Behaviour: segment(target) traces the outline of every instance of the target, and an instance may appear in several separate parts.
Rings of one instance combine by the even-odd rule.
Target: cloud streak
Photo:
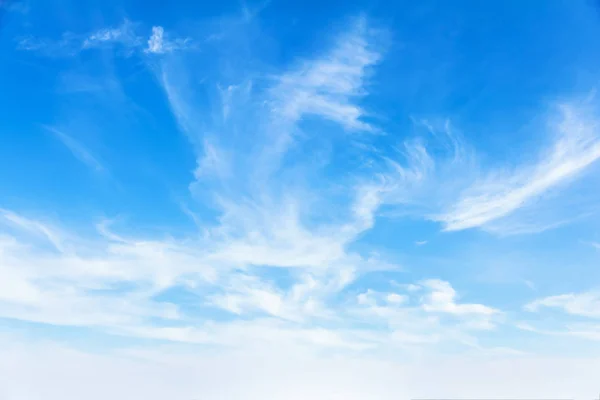
[[[182,50],[188,50],[193,48],[192,38],[176,38],[170,39],[162,26],[153,26],[147,41],[140,32],[140,25],[125,18],[119,26],[99,29],[89,33],[81,34],[65,32],[59,40],[29,36],[18,38],[18,50],[37,52],[43,55],[52,57],[75,56],[82,52],[94,49],[113,48],[124,50],[125,57],[135,53],[144,54],[164,54]]]
[[[537,312],[545,308],[556,309],[571,315],[593,318],[600,318],[600,291],[589,291],[591,292],[577,293],[572,293],[547,297],[535,300],[525,306],[526,311]]]
[[[371,125],[361,119],[365,116],[365,111],[355,103],[355,99],[365,94],[363,87],[368,70],[380,60],[381,56],[376,46],[370,41],[368,24],[366,20],[361,18],[356,21],[351,29],[347,33],[340,35],[331,51],[321,58],[303,63],[297,69],[285,74],[278,78],[279,84],[272,89],[273,96],[276,100],[273,105],[274,111],[282,117],[294,122],[299,120],[305,115],[316,115],[337,122],[347,130],[363,130],[370,131],[374,129]]]
[[[585,105],[563,104],[559,108],[560,117],[558,123],[550,128],[555,131],[555,138],[550,148],[542,153],[536,163],[517,167],[512,173],[493,172],[467,189],[445,214],[440,215],[438,219],[444,224],[445,230],[452,231],[484,226],[509,215],[521,208],[530,206],[541,200],[543,195],[553,189],[569,183],[600,158],[600,126],[596,118],[585,109]]]
[[[81,144],[70,136],[63,132],[53,127],[45,126],[44,128],[49,132],[66,147],[70,150],[73,156],[93,170],[97,172],[102,172],[106,170],[104,166]]]
[[[394,155],[386,156],[377,181],[368,184],[379,189],[380,203],[395,206],[401,213],[413,215],[440,223],[444,231],[450,232],[476,228],[502,235],[529,233],[537,233],[564,225],[584,215],[594,214],[595,209],[585,204],[578,204],[579,214],[574,214],[560,205],[570,202],[566,193],[596,165],[600,155],[600,127],[596,114],[596,105],[593,99],[582,101],[576,100],[560,103],[546,119],[547,145],[535,156],[523,157],[532,160],[509,168],[483,167],[474,148],[466,143],[463,138],[455,133],[453,127],[447,122],[435,125],[426,120],[413,120],[415,128],[424,128],[427,134],[406,140]],[[595,193],[586,193],[593,197]]]

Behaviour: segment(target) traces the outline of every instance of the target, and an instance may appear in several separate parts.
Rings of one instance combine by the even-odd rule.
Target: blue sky
[[[98,376],[113,383],[93,395],[125,398],[118,374],[161,377],[170,384],[160,388],[146,381],[128,395],[152,398],[174,394],[212,398],[277,398],[299,390],[341,394],[340,381],[352,380],[344,399],[384,387],[379,396],[459,395],[534,394],[540,377],[558,376],[563,385],[546,387],[550,395],[596,389],[590,376],[573,370],[600,366],[600,234],[599,227],[600,129],[600,5],[591,1],[419,2],[185,2],[0,0],[0,135],[0,323],[5,361],[0,368],[13,377],[6,393],[11,400],[41,395],[18,382],[40,381],[40,393],[58,393],[75,365],[85,365],[86,387],[99,385]],[[264,384],[260,390],[242,372],[261,358],[269,360],[253,379]],[[197,375],[215,374],[201,386],[185,372],[190,364]],[[456,373],[434,392],[424,383]],[[484,380],[492,372],[503,377],[508,386]],[[68,385],[72,399],[81,395],[82,385]],[[281,387],[268,391],[265,381],[279,378]],[[225,395],[227,377],[240,384]],[[39,372],[58,374],[44,381]],[[561,367],[548,370],[548,358]],[[389,384],[395,375],[405,383]],[[513,374],[517,365],[526,375]]]

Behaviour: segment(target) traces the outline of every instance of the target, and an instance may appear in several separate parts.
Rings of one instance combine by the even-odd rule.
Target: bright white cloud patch
[[[148,47],[147,51],[154,53],[163,53],[164,29],[159,26],[152,28],[152,34],[148,41]]]
[[[178,38],[174,40],[168,39],[166,34],[164,28],[160,26],[153,26],[152,29],[152,33],[147,42],[147,48],[144,50],[149,53],[160,54],[168,53],[172,52],[176,50],[182,50],[190,47],[190,39],[188,38],[182,39]]]
[[[457,304],[455,300],[457,295],[455,290],[446,282],[438,280],[427,280],[421,284],[431,290],[430,294],[426,295],[423,307],[426,311],[433,312],[442,312],[461,315],[462,314],[476,314],[489,315],[497,313],[498,310],[479,304]]]

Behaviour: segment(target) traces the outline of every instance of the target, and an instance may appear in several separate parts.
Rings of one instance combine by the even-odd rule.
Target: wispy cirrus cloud
[[[127,57],[137,52],[151,54],[164,54],[179,50],[193,49],[193,42],[191,38],[180,38],[176,37],[171,39],[169,34],[165,33],[164,28],[160,26],[153,26],[150,35],[143,34],[139,23],[124,19],[120,25],[111,27],[103,28],[87,33],[81,33],[65,32],[60,39],[41,38],[30,36],[18,38],[16,47],[21,50],[36,52],[42,55],[53,57],[74,56],[83,51],[105,48],[115,48],[123,51]]]
[[[279,82],[272,90],[273,102],[273,112],[285,119],[296,122],[304,116],[313,114],[336,122],[348,130],[364,130],[369,131],[375,129],[362,119],[366,113],[356,102],[366,92],[365,85],[369,67],[374,66],[381,58],[380,45],[374,42],[367,21],[361,18],[354,22],[350,30],[337,38],[331,50],[322,57],[301,63],[299,67],[277,78]]]
[[[143,38],[136,33],[138,25],[125,18],[122,24],[116,27],[107,28],[103,28],[88,34],[84,36],[83,40],[78,40],[77,46],[80,46],[82,50],[96,48],[104,46],[120,45],[129,51],[139,47],[143,45]]]
[[[62,34],[61,39],[52,39],[38,38],[30,35],[17,38],[17,50],[34,52],[44,56],[53,57],[73,56],[78,53],[80,47],[76,43],[80,41],[78,37],[71,33],[67,32]]]
[[[551,120],[549,128],[553,140],[549,148],[540,154],[536,162],[516,167],[512,172],[494,171],[488,173],[483,179],[467,188],[453,205],[443,214],[436,218],[444,224],[446,231],[459,230],[476,227],[484,227],[513,213],[522,208],[528,207],[544,200],[542,196],[555,188],[569,184],[600,158],[600,125],[593,112],[590,112],[588,104],[565,103],[558,107],[559,116]],[[547,223],[548,227],[552,227],[554,223]]]
[[[45,239],[57,250],[64,251],[64,245],[63,234],[48,225],[36,220],[24,217],[9,210],[0,209],[0,215],[2,218],[2,222],[10,225],[31,235],[39,236]],[[10,240],[8,243],[12,245],[18,242]]]
[[[67,134],[55,128],[48,126],[43,127],[49,132],[66,147],[70,150],[73,156],[93,170],[97,172],[102,172],[106,170],[104,166],[79,142]]]
[[[546,112],[546,144],[539,153],[525,158],[530,161],[507,168],[484,167],[479,160],[479,156],[473,147],[465,142],[448,122],[435,126],[427,120],[413,120],[416,127],[425,127],[428,134],[406,140],[396,153],[386,157],[377,182],[368,184],[378,188],[381,204],[396,205],[404,213],[439,222],[446,232],[477,228],[502,235],[536,233],[555,228],[597,211],[591,201],[576,204],[577,207],[561,207],[571,201],[564,194],[593,167],[600,157],[600,133],[594,98],[561,103],[550,111],[555,113]],[[579,210],[577,214],[569,213],[569,208]],[[596,194],[586,193],[592,199]]]
[[[360,121],[362,111],[355,101],[366,94],[363,84],[369,69],[380,59],[375,38],[370,36],[366,21],[358,20],[350,24],[347,31],[334,40],[332,47],[316,58],[298,62],[287,71],[267,80],[272,85],[262,89],[255,89],[251,81],[216,88],[222,105],[213,117],[195,113],[199,101],[193,85],[193,71],[187,69],[180,58],[164,58],[157,77],[163,88],[174,116],[181,130],[193,144],[197,155],[197,166],[195,173],[199,187],[207,188],[206,183],[211,183],[208,195],[222,214],[222,221],[235,221],[229,225],[235,257],[259,265],[285,265],[294,264],[317,267],[326,263],[337,263],[345,258],[344,247],[361,231],[369,228],[372,211],[379,205],[370,192],[351,193],[351,204],[347,212],[352,215],[352,221],[325,221],[316,229],[307,229],[304,223],[307,211],[304,200],[312,196],[319,202],[321,195],[302,185],[285,185],[286,180],[275,181],[290,170],[282,164],[288,154],[310,137],[309,132],[302,132],[300,125],[303,116],[311,115],[335,122],[344,129],[370,129]],[[295,168],[314,168],[309,164],[298,163]],[[352,118],[342,110],[354,109]],[[342,114],[331,114],[331,109],[340,109]],[[283,186],[274,192],[274,186]],[[246,259],[250,253],[254,259]],[[276,194],[286,192],[286,196]]]
[[[527,323],[519,323],[516,327],[524,331],[540,335],[558,338],[569,339],[582,339],[592,341],[600,341],[600,325],[591,323],[574,323],[566,324],[557,328],[551,329],[547,329],[539,328]]]
[[[157,77],[166,94],[173,113],[181,129],[195,145],[200,170],[208,171],[203,166],[220,164],[220,171],[227,169],[230,173],[240,168],[256,182],[262,181],[277,173],[286,154],[310,135],[301,131],[300,125],[304,117],[313,116],[334,122],[343,129],[350,131],[371,131],[375,128],[363,120],[365,113],[358,101],[367,94],[365,85],[370,70],[381,58],[377,37],[370,31],[366,20],[359,18],[350,23],[348,29],[335,38],[331,46],[315,57],[299,61],[279,74],[273,74],[267,77],[267,87],[254,85],[251,78],[224,86],[216,85],[222,103],[217,113],[223,123],[214,124],[214,117],[205,118],[194,111],[202,103],[198,96],[199,89],[190,83],[196,71],[190,70],[180,58],[164,59]],[[226,166],[224,157],[216,158],[220,155],[236,154],[235,165]],[[253,138],[252,144],[240,136],[240,131],[246,131],[245,136]],[[243,152],[239,146],[248,146]],[[251,77],[254,71],[247,71]],[[235,59],[236,55],[227,54]]]

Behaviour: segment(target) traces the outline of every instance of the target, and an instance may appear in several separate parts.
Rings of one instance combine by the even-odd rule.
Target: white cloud
[[[465,182],[470,182],[474,169],[474,162],[467,147],[461,142],[449,123],[445,123],[439,131],[435,131],[432,141],[419,136],[412,138],[406,139],[388,155],[378,157],[375,177],[365,183],[365,187],[377,190],[378,195],[376,207],[383,205],[393,206],[397,211],[398,216],[414,215],[421,218],[429,218],[450,199],[455,195]],[[431,153],[429,147],[436,145],[448,150],[437,151],[435,157]]]
[[[202,149],[204,154],[197,159],[197,167],[194,173],[194,177],[198,180],[208,176],[216,176],[220,179],[225,179],[229,178],[232,172],[231,169],[231,155],[224,150],[207,137],[204,138]]]
[[[399,348],[411,352],[417,349],[436,348],[444,343],[452,343],[474,349],[487,350],[472,333],[479,331],[496,329],[501,321],[499,310],[481,304],[457,303],[457,294],[448,282],[437,280],[428,280],[417,284],[396,284],[403,292],[380,292],[370,289],[356,296],[356,307],[352,307],[349,311],[365,322],[367,321],[376,325],[384,325],[389,333],[379,339],[389,348]]]
[[[539,311],[543,308],[553,308],[558,309],[568,314],[593,318],[600,318],[600,291],[589,291],[589,292],[565,294],[561,295],[551,296],[535,300],[525,306],[526,310],[533,312]]]
[[[98,172],[105,171],[105,167],[80,143],[65,133],[53,127],[45,126],[45,129],[52,133],[57,139],[71,151],[74,156],[89,167]]]
[[[125,19],[119,26],[101,28],[92,32],[81,34],[65,32],[59,40],[44,38],[39,38],[31,36],[23,37],[18,40],[18,49],[22,50],[39,52],[41,54],[52,57],[69,56],[75,56],[82,51],[101,48],[118,48],[124,51],[126,57],[138,52],[157,54],[165,54],[182,50],[188,50],[194,47],[191,38],[173,38],[160,26],[152,26],[152,32],[148,40],[144,40],[145,35],[140,32],[139,24]]]
[[[400,294],[391,292],[387,293],[378,292],[371,289],[366,290],[368,291],[362,293],[357,296],[357,301],[359,305],[364,306],[378,307],[379,306],[396,306],[404,304],[408,301],[408,297]]]
[[[417,292],[421,290],[422,290],[422,287],[420,285],[416,284],[400,284],[396,282],[394,282],[394,286],[411,293]]]
[[[152,301],[152,296],[167,288],[175,285],[185,276],[193,277],[197,284],[214,280],[214,271],[209,267],[202,268],[200,257],[192,256],[193,250],[165,242],[120,241],[116,243],[111,241],[89,241],[77,239],[76,235],[67,234],[34,220],[4,211],[3,217],[18,228],[18,236],[5,233],[5,240],[0,242],[0,262],[4,284],[17,290],[4,291],[3,300],[0,304],[0,314],[4,317],[60,325],[94,326],[108,328],[122,328],[128,325],[141,323],[151,316],[168,319],[177,318],[177,311],[174,305]],[[45,248],[37,239],[41,235],[50,241],[60,252]]]
[[[201,180],[209,177],[206,171],[229,171],[226,176],[215,174],[229,189],[233,185],[234,193],[227,196],[252,195],[252,201],[257,201],[273,183],[270,179],[280,171],[280,163],[295,145],[301,145],[303,138],[311,136],[310,132],[301,132],[299,124],[304,116],[316,115],[332,121],[349,130],[372,130],[371,126],[363,121],[364,112],[358,104],[358,99],[366,95],[365,84],[369,69],[380,60],[375,37],[370,32],[365,19],[360,19],[334,41],[333,45],[317,57],[308,57],[272,78],[268,87],[255,90],[251,78],[256,72],[250,71],[233,84],[217,85],[221,106],[217,113],[200,114],[194,111],[202,104],[195,91],[206,90],[195,85],[202,79],[196,68],[189,67],[181,60],[168,59],[162,60],[158,76],[180,128],[192,142],[197,156]],[[151,48],[162,49],[164,41],[157,30]],[[230,157],[219,157],[219,168],[203,168],[215,165],[216,155],[235,155],[235,160]],[[227,53],[227,57],[243,65],[247,60],[237,60],[240,55]],[[235,176],[245,176],[243,181],[236,180]],[[252,187],[245,187],[252,181]]]
[[[295,314],[295,310],[290,310],[287,304],[284,304],[284,295],[276,288],[266,282],[262,282],[256,277],[243,274],[236,274],[227,285],[224,289],[225,294],[218,294],[212,297],[212,303],[233,313],[239,315],[258,310],[272,316],[295,320],[301,317],[299,314]]]
[[[362,309],[348,308],[342,299],[348,285],[360,278],[363,272],[372,270],[371,260],[347,252],[342,244],[333,258],[327,253],[304,259],[285,252],[278,254],[280,235],[288,247],[294,242],[303,249],[302,241],[325,239],[308,230],[300,234],[294,223],[275,222],[281,233],[262,237],[263,247],[254,247],[255,235],[233,240],[223,232],[231,232],[228,220],[218,230],[199,240],[136,240],[113,232],[106,223],[97,226],[101,237],[85,239],[5,210],[5,220],[22,234],[16,236],[7,230],[0,241],[0,272],[3,276],[0,317],[55,325],[92,328],[108,334],[192,343],[233,346],[276,341],[289,346],[310,346],[360,351],[388,346],[431,346],[440,342],[467,343],[468,331],[478,329],[468,315],[486,310],[485,306],[457,304],[451,298],[449,307],[438,309],[459,315],[461,321],[439,321],[424,314],[412,305],[420,291],[378,293],[370,291]],[[193,305],[179,302],[175,304],[157,297],[170,290],[185,292],[204,308],[229,312],[235,319],[229,323],[201,319],[186,308]],[[289,283],[283,284],[263,269],[270,263],[277,269],[289,272]],[[39,245],[39,237],[58,244],[69,251],[57,252]],[[352,322],[357,314],[366,316],[359,331]],[[381,331],[378,320],[382,318],[393,328],[391,332]],[[242,240],[249,240],[245,252],[238,254]],[[443,338],[440,331],[448,332]]]
[[[253,92],[251,80],[235,85],[217,86],[222,104],[217,123],[208,124],[210,120],[195,112],[197,100],[194,95],[193,70],[172,60],[163,60],[159,74],[159,78],[181,130],[186,134],[194,146],[197,156],[196,178],[200,183],[192,186],[192,190],[202,188],[221,214],[220,227],[211,233],[226,239],[209,255],[212,261],[238,265],[262,265],[289,268],[331,269],[340,266],[344,269],[365,266],[372,261],[347,253],[346,248],[360,233],[372,226],[374,213],[379,204],[377,189],[359,188],[350,206],[350,220],[344,219],[327,220],[309,228],[305,222],[310,211],[306,198],[319,197],[308,187],[287,185],[285,180],[271,181],[269,175],[281,173],[279,160],[292,144],[289,136],[298,129],[297,125],[303,114],[319,112],[311,109],[316,102],[299,105],[298,99],[303,96],[320,96],[328,103],[354,107],[354,98],[363,94],[363,82],[367,68],[380,58],[371,45],[365,20],[361,20],[350,28],[348,33],[341,35],[330,50],[320,57],[302,62],[290,72],[285,72],[275,79],[275,84],[262,92]],[[240,125],[245,135],[253,136],[253,140],[249,147],[239,147]],[[332,119],[345,127],[357,123],[341,117]],[[238,297],[228,297],[229,304],[237,304]],[[160,43],[160,29],[156,38]],[[325,198],[323,204],[329,206]]]
[[[569,196],[575,191],[581,191],[581,186],[575,186],[576,181],[581,180],[586,172],[590,171],[600,157],[600,125],[597,118],[597,105],[593,98],[582,101],[575,100],[563,103],[557,107],[558,113],[546,117],[545,136],[549,138],[550,145],[537,155],[524,157],[526,161],[508,168],[484,166],[476,153],[448,121],[437,123],[424,119],[412,119],[417,136],[403,141],[396,152],[385,156],[377,154],[374,158],[375,177],[365,183],[366,187],[378,188],[378,206],[385,205],[395,207],[386,215],[403,217],[408,215],[432,220],[441,223],[445,231],[455,231],[473,228],[478,228],[500,235],[537,233],[564,225],[595,213],[595,193],[589,191],[578,196]]]
[[[159,26],[156,27],[152,27],[152,34],[148,41],[148,47],[146,51],[154,53],[164,53],[163,44],[164,29]]]
[[[347,129],[352,130],[373,130],[371,126],[361,119],[366,114],[355,102],[356,98],[365,94],[364,83],[369,68],[378,62],[381,56],[368,36],[369,29],[366,19],[359,19],[350,31],[338,38],[335,46],[331,51],[321,58],[303,62],[299,68],[279,77],[279,84],[272,89],[273,95],[276,100],[273,104],[275,111],[283,117],[292,121],[298,121],[305,115],[313,114],[337,122]]]
[[[192,39],[188,38],[183,39],[179,38],[172,40],[168,39],[167,34],[162,26],[152,26],[152,33],[147,42],[147,47],[144,51],[148,53],[159,54],[169,53],[178,50],[182,50],[190,47]]]
[[[52,40],[54,39],[39,38],[32,36],[27,36],[18,38],[17,43],[17,50],[30,51],[38,53],[44,56],[51,57],[74,56],[81,50],[81,38],[77,35],[67,32],[62,34],[60,39]]]
[[[8,223],[19,229],[36,236],[40,235],[48,241],[57,250],[63,252],[65,249],[65,244],[63,238],[63,233],[59,232],[55,229],[39,221],[24,217],[9,210],[0,209],[0,222]],[[15,244],[17,242],[11,241],[9,242]]]
[[[530,332],[541,335],[550,336],[556,338],[565,338],[569,340],[569,345],[573,344],[572,339],[582,339],[592,341],[600,341],[600,325],[588,323],[573,323],[563,324],[553,329],[542,329],[534,326],[528,323],[520,323],[515,326],[524,331]]]
[[[103,28],[89,34],[85,37],[81,45],[83,49],[88,49],[105,45],[115,44],[117,43],[129,48],[134,48],[140,46],[141,42],[141,38],[135,32],[136,25],[127,19],[126,18],[120,26],[112,28]]]
[[[138,25],[126,19],[119,26],[113,27],[102,28],[89,33],[82,34],[70,32],[66,32],[62,34],[60,39],[41,38],[37,37],[29,36],[21,38],[18,42],[18,49],[37,52],[45,56],[53,57],[70,56],[78,55],[81,51],[118,46],[125,51],[125,55],[130,55],[142,45],[143,41],[136,31]]]
[[[398,294],[396,293],[391,293],[387,295],[386,299],[389,303],[396,304],[400,304],[406,301],[406,297]]]
[[[461,315],[474,314],[478,314],[488,316],[500,312],[493,308],[480,304],[466,304],[456,303],[457,293],[448,282],[435,279],[431,279],[422,282],[423,286],[431,291],[424,296],[422,307],[425,311],[432,312],[437,312]]]
[[[596,325],[587,324],[583,325],[581,324],[576,325],[568,326],[564,334],[588,340],[596,341],[600,341],[600,325],[596,324]]]
[[[445,213],[436,218],[445,225],[445,229],[451,231],[483,226],[507,216],[524,207],[529,206],[541,200],[543,194],[570,182],[583,172],[600,158],[600,126],[595,116],[587,110],[585,104],[564,104],[559,107],[560,117],[558,122],[551,125],[551,129],[555,131],[556,136],[550,148],[541,154],[535,163],[518,166],[511,172],[499,171],[491,172],[483,179],[470,186]]]
[[[216,233],[224,235],[227,241],[221,245],[217,246],[214,253],[210,256],[212,260],[229,262],[239,266],[247,264],[286,267],[303,267],[326,268],[346,258],[345,247],[348,239],[340,233],[340,227],[334,226],[326,226],[315,229],[307,229],[302,222],[299,208],[293,200],[280,205],[260,206],[252,204],[235,204],[228,202],[222,205],[224,213],[221,219],[222,225]]]

